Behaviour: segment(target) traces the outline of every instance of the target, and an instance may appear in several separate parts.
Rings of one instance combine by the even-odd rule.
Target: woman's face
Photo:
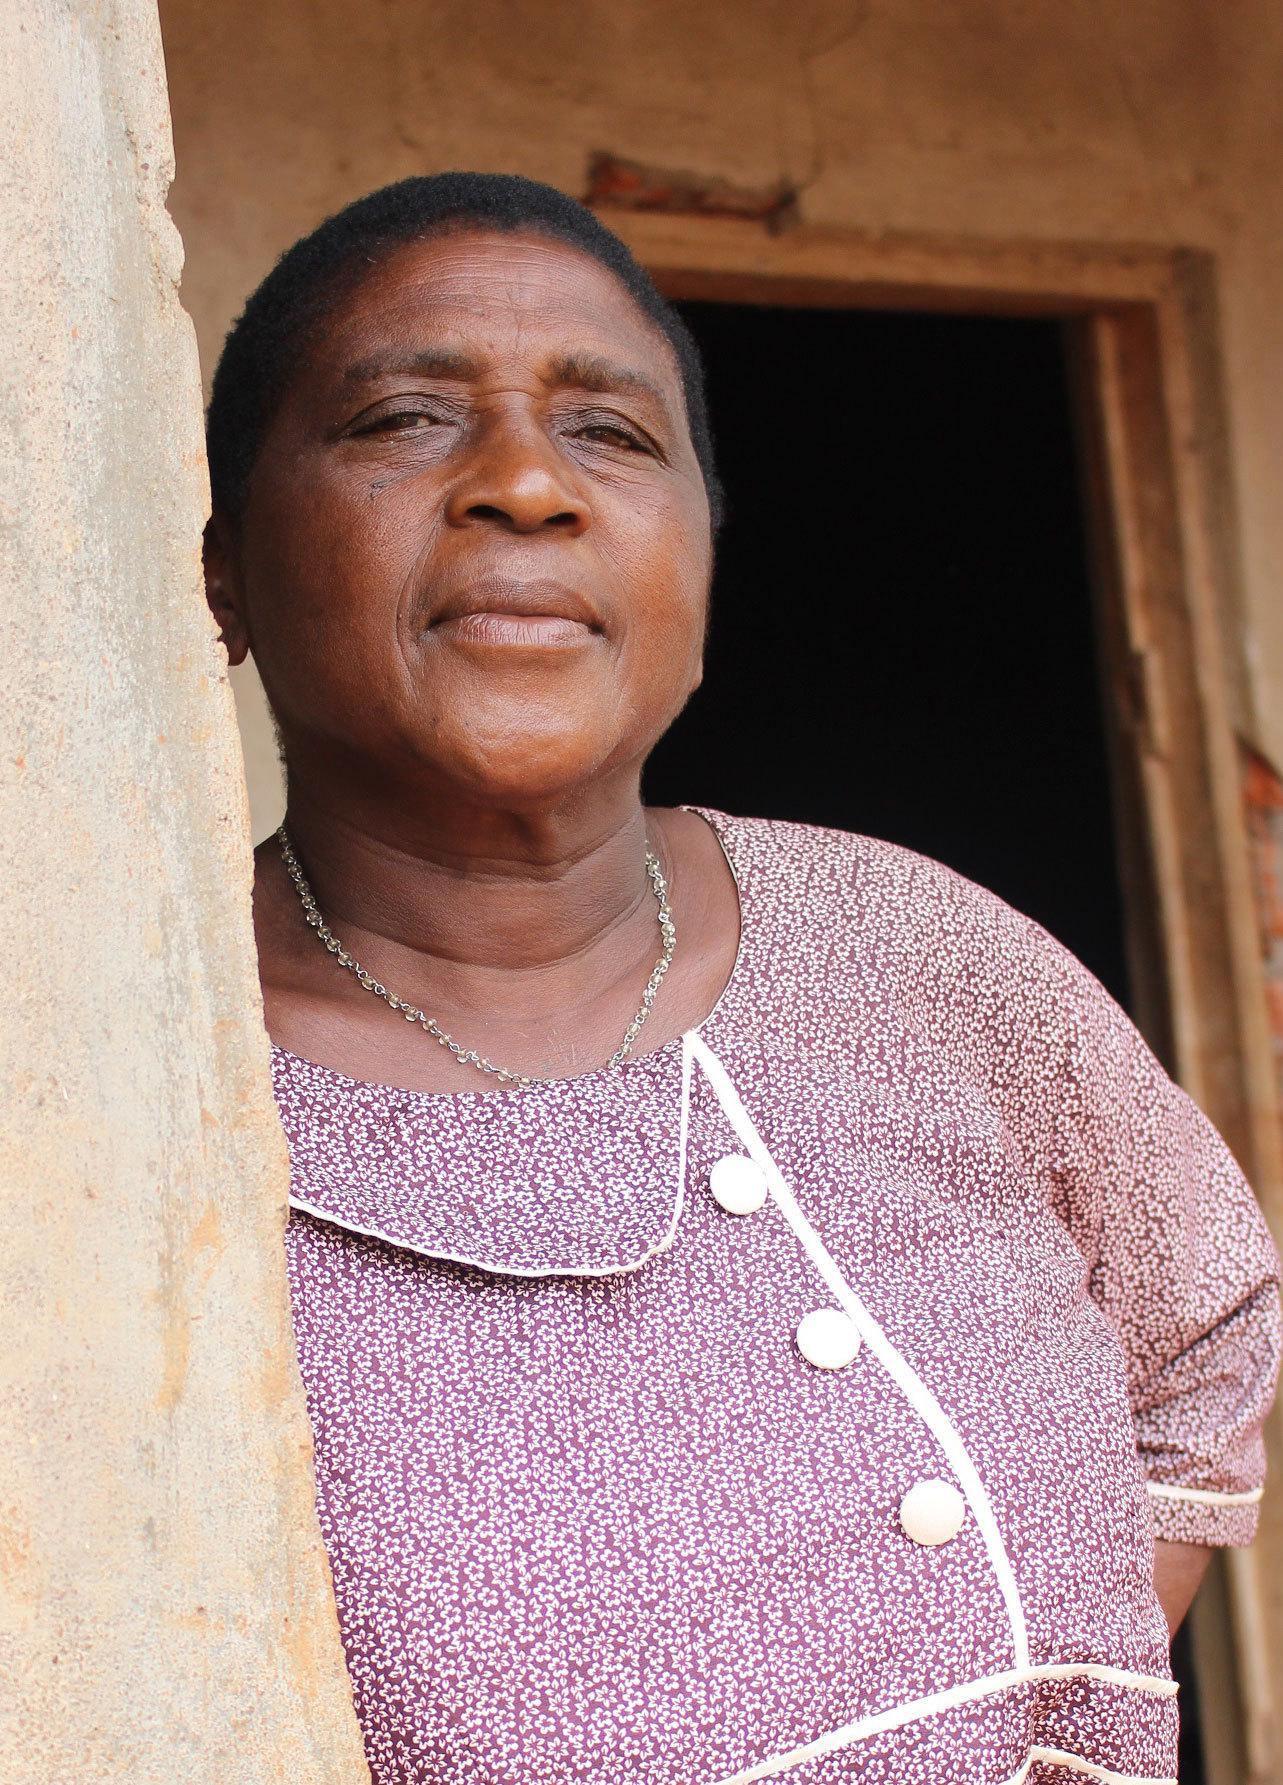
[[[606,269],[574,249],[534,236],[465,232],[406,246],[383,261],[327,318],[273,420],[254,469],[246,509],[226,551],[214,551],[213,600],[233,653],[252,647],[290,755],[449,789],[483,803],[545,802],[642,760],[699,682],[711,555],[708,503],[687,426],[679,372],[670,346]]]

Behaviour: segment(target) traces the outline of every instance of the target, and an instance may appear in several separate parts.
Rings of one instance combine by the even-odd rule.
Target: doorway
[[[750,815],[805,821],[886,837],[944,861],[1035,918],[1077,954],[1126,1008],[1131,1000],[1087,529],[1064,326],[1055,320],[688,301],[679,305],[704,354],[716,446],[729,509],[718,553],[705,683],[647,766],[646,796],[657,805],[689,801]],[[1192,1664],[1183,1632],[1172,1657],[1182,1688],[1181,1785],[1204,1781]]]

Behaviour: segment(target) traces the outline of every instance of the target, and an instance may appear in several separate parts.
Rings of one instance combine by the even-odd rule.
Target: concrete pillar
[[[172,145],[154,0],[24,0],[5,9],[0,36],[0,809],[4,897],[0,1025],[0,1776],[7,1785],[356,1785],[366,1778],[312,1502],[309,1434],[291,1347],[281,1250],[288,1168],[270,1097],[250,925],[247,816],[230,693],[200,597],[197,550],[206,501],[196,347],[176,292],[182,249],[165,209]]]

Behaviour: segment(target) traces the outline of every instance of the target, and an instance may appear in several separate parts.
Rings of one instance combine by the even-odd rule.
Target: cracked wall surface
[[[4,870],[5,1013],[0,1023],[0,1776],[7,1785],[359,1785],[365,1776],[312,1501],[310,1439],[289,1331],[281,1247],[288,1168],[270,1094],[250,926],[247,818],[231,698],[200,590],[198,551],[207,498],[195,337],[176,297],[182,246],[165,208],[172,153],[157,17],[151,0],[23,0],[0,25],[0,532],[4,648],[0,653],[0,847]]]

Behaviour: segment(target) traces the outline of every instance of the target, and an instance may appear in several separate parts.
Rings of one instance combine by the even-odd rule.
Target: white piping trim
[[[1179,1785],[1175,1779],[1146,1779],[1134,1775],[1118,1773],[1061,1750],[1043,1747],[1033,1748],[1024,1764],[1004,1785],[1022,1785],[1034,1764],[1048,1764],[1078,1773],[1106,1785]]]
[[[770,1778],[869,1738],[1033,1681],[1090,1678],[1162,1696],[1173,1696],[1178,1690],[1176,1682],[1097,1664],[1050,1664],[1019,1668],[978,1679],[853,1722],[826,1733],[811,1742],[775,1756],[720,1781],[717,1785],[754,1785],[754,1781]],[[1054,1763],[1074,1766],[1109,1785],[1117,1781],[1130,1785],[1175,1785],[1174,1781],[1131,1780],[1051,1749],[1035,1749],[1019,1773],[1005,1785],[1017,1785],[1037,1759],[1054,1757]]]
[[[435,1261],[456,1264],[481,1270],[493,1275],[530,1280],[554,1278],[599,1278],[632,1273],[672,1246],[684,1207],[688,1141],[692,1058],[687,1036],[682,1041],[681,1096],[677,1190],[673,1215],[667,1230],[652,1248],[631,1263],[611,1268],[521,1269],[497,1265],[492,1262],[458,1253],[416,1245],[375,1228],[344,1218],[293,1193],[288,1198],[290,1207],[344,1230]]]
[[[1260,1487],[1245,1493],[1229,1494],[1206,1490],[1173,1486],[1168,1484],[1149,1481],[1146,1485],[1148,1494],[1156,1498],[1227,1507],[1256,1505],[1261,1501],[1264,1489]]]
[[[1179,1684],[1175,1679],[1149,1675],[1100,1663],[1057,1663],[1053,1664],[1032,1665],[1024,1672],[1028,1680],[1065,1680],[1086,1678],[1118,1686],[1123,1689],[1143,1691],[1159,1697],[1173,1697],[1178,1694]]]
[[[824,1244],[801,1211],[792,1192],[771,1157],[722,1063],[694,1030],[686,1037],[741,1141],[765,1175],[774,1198],[820,1276],[857,1327],[866,1344],[934,1435],[961,1485],[984,1542],[1009,1617],[1016,1668],[1028,1668],[1030,1658],[1026,1625],[1014,1573],[986,1490],[960,1436],[931,1390],[889,1341],[874,1318],[846,1282]]]

